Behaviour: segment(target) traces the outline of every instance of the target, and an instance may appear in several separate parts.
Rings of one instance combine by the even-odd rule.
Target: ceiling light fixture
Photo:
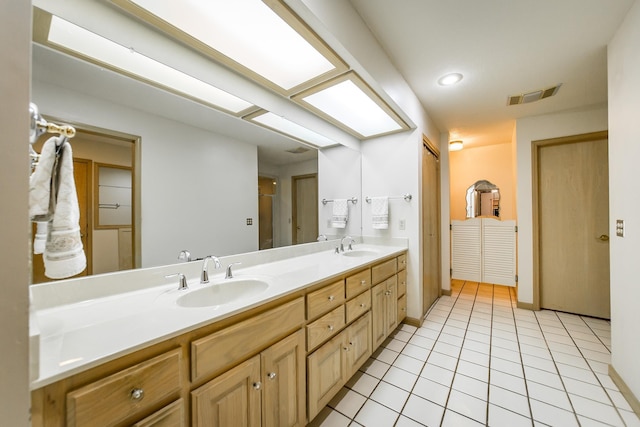
[[[464,141],[460,140],[449,141],[449,151],[458,151],[463,149],[463,142]]]
[[[321,148],[335,145],[339,145],[339,143],[295,123],[285,118],[268,111],[261,110],[244,117],[244,119],[285,135],[301,142],[313,145],[314,147]]]
[[[365,139],[401,131],[408,130],[409,126],[362,80],[353,72],[349,72],[332,80],[316,86],[293,97],[294,100],[339,127],[361,139]]]
[[[254,80],[283,94],[290,95],[309,86],[337,75],[347,70],[346,64],[283,2],[276,0],[208,0],[193,0],[178,2],[150,0],[111,0],[117,5],[144,21]]]
[[[56,16],[35,8],[36,22],[47,22],[49,25],[38,26],[35,32],[34,41],[92,63],[187,98],[234,115],[240,116],[256,108],[253,104],[139,53],[132,48],[123,46]]]
[[[448,86],[453,85],[461,81],[463,77],[463,75],[459,73],[450,73],[441,77],[438,81],[439,84],[443,86]]]

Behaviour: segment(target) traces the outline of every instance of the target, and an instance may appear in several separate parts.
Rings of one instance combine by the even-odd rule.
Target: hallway
[[[318,416],[311,425],[318,426],[479,426],[483,425],[512,427],[523,426],[640,426],[640,422],[607,373],[610,360],[610,325],[607,321],[547,310],[536,312],[516,308],[515,289],[453,280],[452,295],[442,297],[433,305],[421,329],[402,324]]]

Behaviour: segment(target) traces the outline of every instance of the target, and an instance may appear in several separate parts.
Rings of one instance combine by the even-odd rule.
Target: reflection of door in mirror
[[[274,198],[276,194],[276,182],[274,178],[259,176],[258,181],[259,197],[258,201],[259,215],[259,248],[260,250],[273,248],[274,232],[274,214],[273,210],[274,206]]]
[[[466,194],[466,218],[473,218],[483,216],[500,217],[500,194],[499,189],[497,186],[486,180],[479,180],[468,188]]]
[[[134,139],[109,134],[105,131],[88,130],[88,127],[75,125],[77,132],[75,137],[70,140],[74,157],[74,175],[80,211],[80,225],[83,245],[87,260],[87,268],[81,275],[91,275],[132,268],[135,264],[134,249],[135,222],[129,213],[128,224],[100,227],[98,209],[98,169],[101,164],[127,170],[130,177],[134,158]],[[53,280],[44,275],[42,255],[33,255],[33,276],[32,283],[40,283]],[[34,145],[35,151],[40,152],[43,143],[50,136],[44,135]],[[65,120],[53,120],[61,123]],[[131,181],[129,187],[134,186]]]
[[[307,243],[316,241],[318,233],[318,193],[317,174],[308,174],[310,175],[292,176],[292,205],[293,209],[292,216],[292,240],[293,244]]]

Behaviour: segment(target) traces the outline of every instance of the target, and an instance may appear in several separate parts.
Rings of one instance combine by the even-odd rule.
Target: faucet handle
[[[234,277],[233,276],[232,267],[235,265],[239,265],[243,263],[239,262],[233,262],[228,265],[226,269],[225,279],[229,279]]]
[[[327,241],[328,239],[326,235],[324,234],[320,234],[317,239],[317,241]]]
[[[179,285],[178,290],[186,290],[189,288],[188,287],[185,275],[181,273],[175,273],[173,274],[165,275],[165,278],[179,277]]]
[[[189,262],[192,260],[191,257],[191,253],[187,250],[183,250],[179,253],[178,260],[181,261]]]

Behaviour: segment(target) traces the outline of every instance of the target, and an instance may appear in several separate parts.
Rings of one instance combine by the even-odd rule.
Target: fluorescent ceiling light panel
[[[316,35],[305,25],[281,2],[274,0],[194,0],[168,1],[145,0],[112,0],[117,4],[152,25],[157,26],[170,35],[178,38],[189,45],[209,54],[246,74],[247,70],[270,82],[282,91],[288,92],[297,87],[329,73],[329,77],[336,75],[346,68],[340,59],[324,45]]]
[[[56,16],[52,16],[48,36],[48,43],[59,46],[84,59],[88,59],[105,67],[182,95],[199,102],[237,114],[254,106],[252,104],[226,92],[168,66],[145,56]]]
[[[277,115],[271,112],[258,112],[246,117],[246,119],[301,141],[309,143],[319,148],[338,145],[339,143],[289,120],[283,117]]]
[[[308,106],[329,118],[338,125],[345,128],[363,139],[408,129],[405,123],[371,90],[351,72],[345,77],[341,77],[322,86],[319,90],[313,89],[293,98]]]

